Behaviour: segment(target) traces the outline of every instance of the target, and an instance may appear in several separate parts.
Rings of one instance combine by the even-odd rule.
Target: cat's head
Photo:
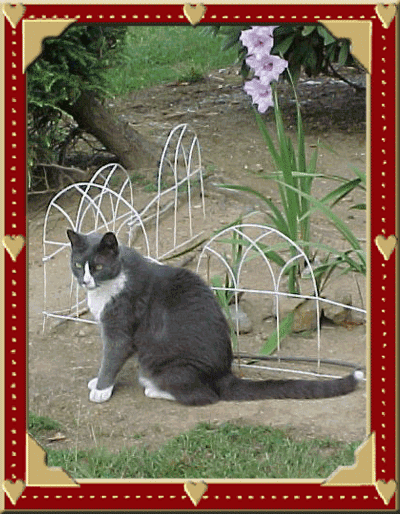
[[[117,277],[121,270],[121,263],[119,259],[119,252],[118,243],[116,237],[111,231],[102,236],[98,234],[83,235],[72,230],[67,230],[67,234],[71,244],[71,270],[81,286],[89,290],[95,289],[105,282],[113,279]]]

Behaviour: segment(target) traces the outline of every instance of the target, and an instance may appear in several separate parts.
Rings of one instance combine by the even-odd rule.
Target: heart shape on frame
[[[375,239],[375,243],[378,249],[383,256],[384,256],[385,260],[389,260],[390,257],[397,243],[397,239],[395,235],[390,235],[387,239],[382,235],[378,235]]]
[[[5,16],[8,20],[13,28],[15,29],[23,15],[26,9],[22,4],[18,4],[14,6],[13,6],[9,4],[4,4],[3,7],[3,12]]]
[[[18,499],[21,495],[25,488],[25,484],[22,480],[18,480],[14,482],[13,482],[9,480],[5,480],[2,485],[3,489],[9,498],[11,502],[15,505]]]
[[[397,483],[392,479],[386,483],[386,482],[382,480],[378,480],[375,485],[377,491],[385,503],[387,505],[395,492],[397,488]]]
[[[183,10],[184,14],[191,24],[194,25],[198,24],[205,14],[206,8],[203,4],[192,5],[190,4],[185,4],[183,8]]]
[[[184,487],[185,491],[195,506],[197,506],[197,505],[206,491],[208,487],[206,483],[201,481],[202,482],[196,482],[189,481],[184,484]]]
[[[391,4],[387,6],[386,6],[382,4],[378,4],[375,8],[375,10],[378,16],[382,23],[384,28],[389,28],[390,24],[396,13],[396,6],[395,4]]]
[[[21,235],[13,236],[5,235],[2,241],[4,246],[14,262],[16,262],[17,257],[23,248],[25,244],[25,238]]]

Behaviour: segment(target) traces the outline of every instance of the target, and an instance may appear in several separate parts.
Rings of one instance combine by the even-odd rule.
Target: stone
[[[317,304],[316,300],[304,300],[298,297],[281,297],[279,300],[279,319],[281,323],[289,313],[294,312],[294,317],[292,327],[292,332],[301,332],[315,330],[318,324],[317,309]],[[320,301],[320,316],[321,314],[321,309],[322,305]]]
[[[347,321],[351,321],[352,317],[352,313],[351,309],[346,308],[345,305],[352,306],[352,298],[351,294],[346,294],[342,295],[338,292],[335,296],[334,300],[343,305],[336,305],[325,303],[322,304],[323,314],[324,312],[324,317],[336,324],[341,325]]]
[[[276,311],[276,307],[274,307],[275,303],[273,298],[270,296],[266,296],[263,300],[263,307],[262,311],[263,315],[263,320],[266,320],[270,318],[275,317]]]
[[[301,332],[313,330],[317,329],[319,321],[317,307],[317,300],[305,300],[299,305],[295,308],[294,313],[294,318],[292,326],[292,332]],[[319,315],[321,315],[321,305],[320,303]]]
[[[311,278],[299,278],[298,280],[298,284],[300,289],[300,293],[303,295],[308,296],[314,296],[318,293],[314,286],[313,282]]]
[[[239,334],[243,334],[250,333],[253,328],[252,323],[250,319],[247,314],[243,311],[239,304],[237,310],[235,304],[231,304],[233,305],[229,305],[229,309],[231,318],[235,332],[237,332],[237,321],[238,323]]]
[[[363,313],[358,311],[350,311],[351,313],[351,321],[355,324],[359,325],[363,325],[365,324],[367,320],[366,318],[366,314]]]
[[[284,319],[289,313],[294,311],[304,300],[303,299],[298,297],[280,296],[278,300],[277,298],[279,309],[279,316],[280,320]],[[274,309],[274,314],[276,317],[276,312]]]

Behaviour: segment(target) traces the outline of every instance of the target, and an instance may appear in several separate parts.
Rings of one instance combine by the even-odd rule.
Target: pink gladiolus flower
[[[244,89],[252,98],[254,103],[258,105],[258,111],[261,113],[265,113],[268,108],[273,106],[273,102],[271,86],[262,84],[260,80],[256,78],[244,83]]]
[[[260,78],[261,83],[266,85],[270,84],[274,80],[278,80],[281,73],[286,69],[288,65],[287,61],[275,55],[265,54],[259,60],[253,55],[247,57],[246,62],[254,71],[256,75]]]
[[[249,55],[246,59],[246,63],[253,69],[257,78],[245,83],[244,89],[248,94],[252,96],[253,102],[258,105],[258,111],[263,114],[268,108],[273,106],[273,99],[271,86],[271,82],[279,79],[279,75],[288,67],[288,62],[280,57],[270,54],[274,43],[273,36],[273,32],[276,27],[252,27],[251,29],[242,31],[240,38],[242,44],[248,48]]]
[[[272,49],[273,43],[273,30],[277,27],[259,27],[257,26],[250,29],[242,31],[240,38],[243,45],[247,47],[250,54],[254,54],[256,58],[260,57],[265,53],[269,54],[270,50]]]

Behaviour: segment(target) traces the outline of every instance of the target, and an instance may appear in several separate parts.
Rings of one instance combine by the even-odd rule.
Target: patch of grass
[[[44,432],[49,431],[60,430],[62,425],[58,422],[46,416],[42,416],[29,412],[28,430],[34,437],[40,435]]]
[[[158,450],[151,452],[144,448],[125,448],[114,454],[102,448],[88,451],[62,450],[48,450],[48,465],[62,467],[75,478],[236,478],[326,478],[340,465],[352,465],[354,461],[354,451],[360,443],[343,443],[326,439],[298,440],[288,432],[263,426],[242,426],[232,423],[217,425],[209,423],[201,423],[191,430],[171,440]]]
[[[106,89],[114,95],[121,95],[136,90],[156,85],[175,81],[194,82],[201,80],[208,71],[233,64],[238,55],[233,49],[229,51],[222,51],[223,38],[218,37],[214,38],[203,32],[201,28],[178,26],[135,26],[129,28],[127,35],[123,58],[125,65],[117,68],[111,68],[104,73],[107,84]]]
[[[133,185],[142,186],[144,186],[153,185],[153,181],[152,181],[147,177],[141,173],[137,172],[133,172],[130,176],[130,179]]]
[[[158,187],[157,178],[155,175],[153,180],[143,174],[138,172],[135,172],[130,175],[130,179],[133,185],[139,186],[143,187],[143,190],[147,192],[158,192]],[[165,181],[161,181],[161,190],[165,189],[169,187]]]

